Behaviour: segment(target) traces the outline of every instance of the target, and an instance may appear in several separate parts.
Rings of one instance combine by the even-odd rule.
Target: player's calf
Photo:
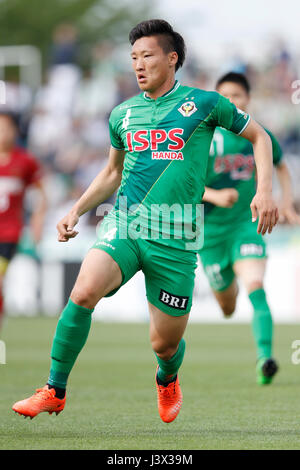
[[[225,303],[220,305],[223,313],[224,315],[224,317],[231,317],[235,310],[236,306],[236,301],[231,302],[233,303]]]
[[[238,294],[239,289],[238,288],[237,282],[234,280],[232,284],[226,289],[223,291],[214,291],[214,294],[224,315],[226,318],[231,317],[231,316],[234,312],[236,307],[236,302]]]

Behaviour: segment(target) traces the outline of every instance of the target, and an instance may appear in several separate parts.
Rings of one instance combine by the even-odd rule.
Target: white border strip
[[[245,130],[249,123],[251,119],[251,118],[249,114],[248,119],[245,125],[242,129],[237,135],[239,135]]]

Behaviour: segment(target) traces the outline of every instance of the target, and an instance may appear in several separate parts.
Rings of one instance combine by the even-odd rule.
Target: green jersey
[[[228,100],[215,92],[209,92],[181,85],[176,81],[172,89],[155,100],[148,97],[146,93],[142,93],[122,103],[112,111],[109,122],[111,143],[114,148],[126,151],[122,178],[114,211],[127,217],[127,221],[134,220],[140,231],[144,233],[146,238],[157,239],[157,242],[192,251],[197,251],[197,247],[192,246],[191,240],[196,237],[196,228],[199,222],[196,206],[201,204],[205,183],[210,146],[216,126],[222,126],[238,134],[245,128],[250,118],[247,114],[241,112]]]
[[[238,192],[239,196],[237,202],[230,208],[223,208],[207,202],[204,203],[204,244],[203,249],[214,246],[230,236],[232,232],[233,227],[248,220],[251,222],[251,212],[250,205],[256,191],[256,175],[252,144],[248,140],[225,129],[217,128],[213,137],[207,169],[206,181],[205,185],[210,188],[216,189],[229,188],[235,188]],[[271,132],[265,129],[272,141],[273,157],[273,161],[276,166],[282,159],[282,152],[279,144]]]

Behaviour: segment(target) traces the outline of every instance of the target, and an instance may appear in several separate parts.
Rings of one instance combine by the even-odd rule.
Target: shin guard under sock
[[[264,289],[257,289],[249,294],[249,298],[253,306],[254,311],[252,323],[252,329],[257,351],[257,360],[263,357],[270,358],[272,354],[272,348],[273,326],[272,318],[270,310],[266,299],[266,295]]]
[[[91,319],[93,310],[74,304],[70,298],[62,313],[58,322],[52,346],[51,355],[51,366],[48,384],[56,388],[65,389],[68,377],[77,358],[87,339],[91,324]]]

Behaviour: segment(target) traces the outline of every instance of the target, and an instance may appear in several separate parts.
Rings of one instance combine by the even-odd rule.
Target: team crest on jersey
[[[178,107],[178,111],[185,117],[188,117],[192,115],[193,113],[197,111],[197,108],[194,102],[192,101],[188,101],[181,105],[179,109]]]

